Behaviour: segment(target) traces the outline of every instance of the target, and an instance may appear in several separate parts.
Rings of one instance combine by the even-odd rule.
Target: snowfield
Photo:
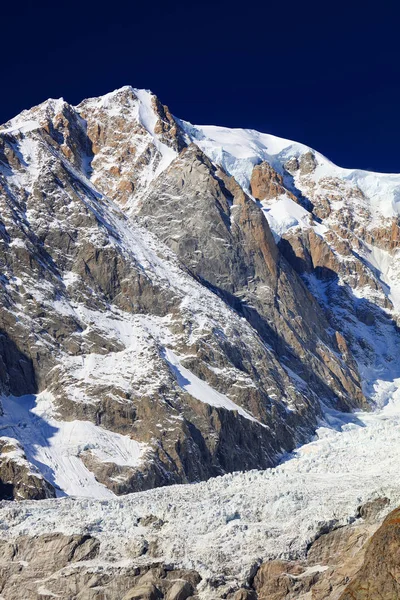
[[[276,468],[228,475],[197,484],[166,487],[112,499],[72,498],[17,503],[2,502],[0,508],[1,537],[12,538],[20,534],[34,535],[54,531],[69,533],[91,533],[102,541],[98,563],[104,566],[109,562],[127,561],[134,545],[157,540],[156,559],[184,567],[197,569],[204,579],[224,572],[233,581],[243,581],[254,563],[261,559],[280,557],[291,558],[303,555],[307,545],[326,524],[339,525],[349,523],[356,517],[358,507],[370,499],[384,496],[390,498],[392,507],[400,502],[400,481],[398,475],[398,465],[400,461],[400,380],[379,383],[392,397],[384,408],[371,413],[358,412],[350,415],[329,410],[313,441],[301,447]],[[140,518],[153,514],[164,523],[160,531],[140,525]],[[148,554],[135,562],[149,561]],[[210,598],[204,586],[203,597]]]
[[[81,452],[90,451],[97,459],[123,466],[137,466],[147,448],[145,444],[136,442],[129,437],[109,431],[88,421],[60,421],[55,418],[51,394],[44,392],[36,397],[32,395],[18,398],[2,397],[1,402],[3,413],[0,422],[0,439],[9,438],[18,441],[23,448],[27,458],[49,482],[55,486],[58,496],[82,495],[97,498],[107,498],[115,496],[108,488],[97,481],[93,473],[86,468],[79,456]]]

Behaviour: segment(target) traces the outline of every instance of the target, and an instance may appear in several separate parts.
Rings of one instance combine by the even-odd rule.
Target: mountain
[[[339,168],[310,147],[255,131],[192,125],[177,118],[151,92],[125,87],[99,98],[85,100],[74,108],[63,100],[50,100],[21,114],[0,127],[1,276],[0,343],[0,494],[3,499],[50,499],[38,504],[4,505],[7,535],[49,535],[56,553],[84,545],[83,560],[98,560],[97,522],[103,562],[133,560],[141,568],[158,558],[165,565],[175,563],[174,577],[186,580],[193,594],[201,578],[207,599],[218,586],[226,595],[229,578],[243,584],[258,558],[296,558],[323,530],[349,523],[363,503],[378,495],[395,501],[400,490],[393,484],[398,421],[400,292],[399,245],[400,176]],[[124,526],[136,540],[121,550],[117,542],[124,538]],[[61,532],[79,537],[54,539],[54,523],[62,523]],[[56,502],[50,498],[81,495],[82,499]],[[158,488],[123,500],[114,496]],[[118,593],[135,583],[128,576]],[[160,487],[197,482],[198,486]],[[209,540],[199,541],[210,526]],[[236,553],[235,536],[242,540]],[[217,572],[226,577],[218,585]]]

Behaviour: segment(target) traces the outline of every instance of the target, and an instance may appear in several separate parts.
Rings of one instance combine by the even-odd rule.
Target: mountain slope
[[[257,201],[265,214],[281,252],[303,279],[322,307],[331,325],[342,334],[353,352],[363,381],[364,392],[372,401],[383,404],[387,398],[386,389],[398,374],[395,362],[398,344],[397,326],[400,311],[399,294],[400,271],[397,260],[399,253],[400,175],[383,174],[339,168],[317,152],[301,144],[248,130],[234,130],[210,126],[194,126],[180,121],[187,134],[211,159],[221,166],[240,183],[242,189]],[[387,385],[375,385],[376,380],[387,381]]]
[[[20,597],[21,581],[25,597],[140,598],[248,600],[267,596],[337,599],[375,585],[361,561],[379,571],[379,561],[363,542],[377,527],[378,513],[385,514],[400,501],[398,432],[400,416],[399,321],[400,310],[399,225],[400,176],[341,169],[307,146],[253,131],[191,125],[174,117],[151,92],[125,87],[99,98],[87,99],[75,108],[62,100],[50,100],[23,113],[0,128],[0,395],[0,496],[19,503],[1,502],[0,592],[6,600]]]
[[[50,100],[20,115],[0,128],[0,170],[2,294],[1,327],[3,340],[1,378],[5,400],[1,425],[4,436],[26,453],[17,473],[40,472],[58,494],[106,496],[172,483],[195,481],[232,471],[269,467],[312,435],[319,423],[334,409],[368,408],[365,398],[383,403],[396,372],[394,362],[397,345],[395,269],[390,270],[388,257],[396,251],[398,177],[343,171],[306,147],[256,132],[192,126],[177,119],[149,92],[126,87],[100,98],[86,100],[74,108],[62,100]],[[371,221],[373,211],[381,205],[379,193],[386,197],[379,214]],[[4,465],[12,459],[3,452]]]

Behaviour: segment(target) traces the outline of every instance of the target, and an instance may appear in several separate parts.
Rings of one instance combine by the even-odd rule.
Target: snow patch
[[[139,119],[141,123],[152,137],[155,146],[162,156],[162,159],[159,164],[154,175],[156,177],[171,164],[172,161],[176,158],[177,154],[172,148],[161,142],[155,133],[155,128],[158,118],[152,106],[152,98],[156,97],[150,92],[146,90],[134,89],[135,94],[139,100]]]
[[[328,231],[327,227],[314,221],[312,215],[302,206],[286,196],[282,196],[275,201],[267,203],[267,202],[262,203],[263,210],[265,214],[276,241],[277,241],[292,228],[308,229],[312,226],[318,234],[323,235]]]
[[[176,377],[177,381],[181,388],[188,392],[190,395],[204,403],[217,407],[221,407],[231,411],[236,411],[243,417],[247,419],[258,423],[264,427],[267,427],[252,416],[252,415],[236,404],[226,396],[216,391],[206,382],[195,375],[180,363],[185,357],[178,357],[171,349],[165,349],[165,357]]]
[[[11,126],[6,128],[0,128],[0,134],[7,134],[26,133],[34,130],[40,128],[40,123],[35,120],[23,120],[19,121],[17,120],[13,120]]]
[[[365,244],[367,250],[364,254],[364,257],[377,272],[380,281],[386,288],[387,295],[392,303],[396,313],[400,314],[400,271],[398,266],[400,253],[398,250],[393,253],[384,250],[369,244]]]
[[[0,418],[0,434],[18,441],[28,459],[48,481],[56,487],[58,497],[67,495],[100,498],[109,498],[115,495],[96,480],[93,474],[85,466],[80,457],[81,452],[89,450],[101,461],[114,463],[123,466],[137,467],[147,449],[145,444],[139,443],[129,437],[109,431],[88,421],[62,421],[56,418],[52,395],[44,391],[37,396],[3,397],[1,401],[4,413]]]

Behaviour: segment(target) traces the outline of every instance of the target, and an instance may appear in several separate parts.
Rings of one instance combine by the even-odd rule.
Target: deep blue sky
[[[191,122],[253,128],[303,142],[319,150],[340,165],[389,172],[400,172],[400,54],[399,27],[400,11],[397,1],[364,2],[335,0],[314,2],[283,0],[235,3],[222,0],[195,2],[146,0],[126,2],[59,2],[44,0],[37,2],[8,2],[2,5],[1,40],[2,44],[0,122],[4,122],[22,110],[51,97],[63,97],[72,104],[86,97],[100,95],[126,84],[152,89],[174,114]]]

